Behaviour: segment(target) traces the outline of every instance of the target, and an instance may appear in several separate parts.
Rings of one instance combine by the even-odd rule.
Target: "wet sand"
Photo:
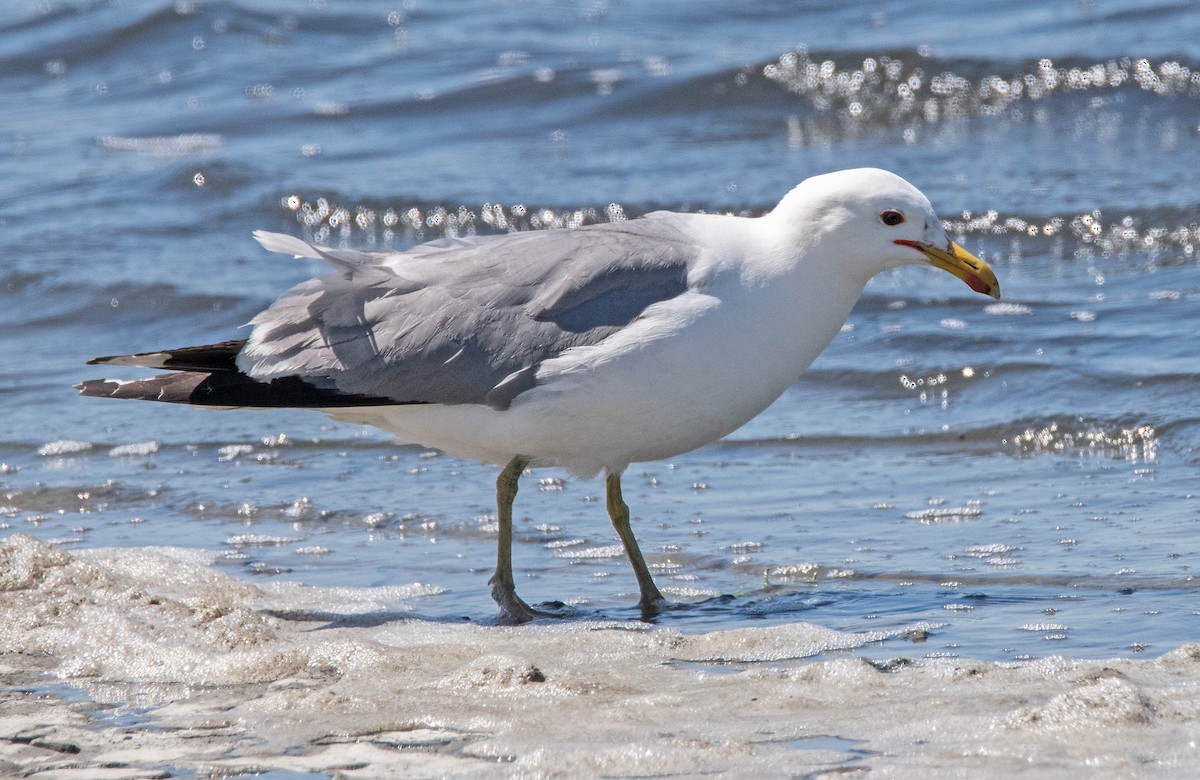
[[[693,634],[636,623],[565,621],[514,627],[436,622],[419,617],[421,590],[322,589],[282,583],[263,588],[217,573],[200,553],[171,548],[66,552],[21,534],[0,544],[0,774],[62,778],[225,776],[274,771],[288,777],[607,776],[830,776],[870,772],[872,777],[1073,777],[1190,777],[1200,759],[1200,644],[1185,645],[1153,659],[1099,661],[1050,658],[1019,664],[920,658],[924,625],[893,633],[842,633],[804,623]],[[896,654],[887,662],[857,657],[855,650],[880,641]]]

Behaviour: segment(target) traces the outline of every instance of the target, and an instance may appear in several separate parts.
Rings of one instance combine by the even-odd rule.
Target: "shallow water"
[[[1032,2],[942,13],[942,3],[880,3],[868,11],[765,4],[734,12],[722,4],[456,4],[453,11],[423,3],[22,3],[0,30],[0,176],[6,195],[0,223],[0,316],[10,357],[0,372],[7,424],[0,443],[0,526],[77,548],[171,545],[217,551],[220,570],[257,582],[405,589],[378,610],[487,624],[496,613],[485,586],[494,560],[493,471],[303,412],[221,413],[75,398],[71,384],[98,374],[82,361],[100,355],[227,339],[271,298],[320,268],[261,252],[248,235],[260,227],[353,246],[397,246],[452,233],[557,227],[664,208],[761,213],[807,174],[869,164],[896,170],[925,190],[959,242],[991,262],[1002,282],[1004,301],[997,304],[934,272],[910,268],[875,280],[831,348],[773,407],[727,440],[666,463],[634,464],[625,481],[637,533],[673,608],[659,622],[688,633],[803,620],[847,632],[931,624],[921,654],[999,660],[1156,655],[1200,637],[1196,479],[1200,426],[1194,403],[1200,288],[1195,170],[1200,168],[1200,12],[1169,4],[1079,3],[1052,13]],[[516,564],[520,590],[532,602],[563,601],[577,617],[635,618],[633,579],[598,499],[602,486],[545,470],[526,477],[518,504]]]

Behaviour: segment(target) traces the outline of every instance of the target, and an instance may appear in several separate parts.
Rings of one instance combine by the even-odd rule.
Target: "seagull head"
[[[888,269],[908,264],[928,264],[948,272],[965,282],[972,290],[998,299],[1001,295],[998,280],[988,265],[949,239],[929,201],[917,188],[902,178],[885,170],[861,167],[808,178],[789,193],[771,213],[770,217],[785,220],[800,233],[800,244],[822,245],[821,255],[832,258],[844,266],[852,265],[856,276],[866,279]]]

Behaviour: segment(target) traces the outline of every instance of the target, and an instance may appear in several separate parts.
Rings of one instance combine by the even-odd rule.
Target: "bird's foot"
[[[502,582],[493,577],[489,584],[491,585],[491,595],[500,608],[500,622],[507,624],[519,624],[528,622],[537,617],[546,616],[546,614],[533,609],[517,595],[514,584]]]
[[[642,621],[647,622],[652,622],[671,606],[671,603],[662,596],[656,593],[653,597],[648,598],[644,597],[640,600],[638,605],[641,612]]]

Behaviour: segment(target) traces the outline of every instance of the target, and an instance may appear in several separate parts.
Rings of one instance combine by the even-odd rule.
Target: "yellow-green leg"
[[[609,474],[606,478],[606,503],[611,520],[621,540],[635,573],[640,591],[639,605],[645,618],[655,617],[667,602],[657,588],[646,564],[630,526],[630,515],[628,507],[623,500],[619,474]]]
[[[516,456],[502,470],[497,480],[498,545],[496,571],[489,581],[492,596],[499,606],[502,620],[508,622],[526,622],[533,619],[537,613],[516,594],[512,568],[512,509],[518,489],[518,480],[529,462],[525,456]]]

